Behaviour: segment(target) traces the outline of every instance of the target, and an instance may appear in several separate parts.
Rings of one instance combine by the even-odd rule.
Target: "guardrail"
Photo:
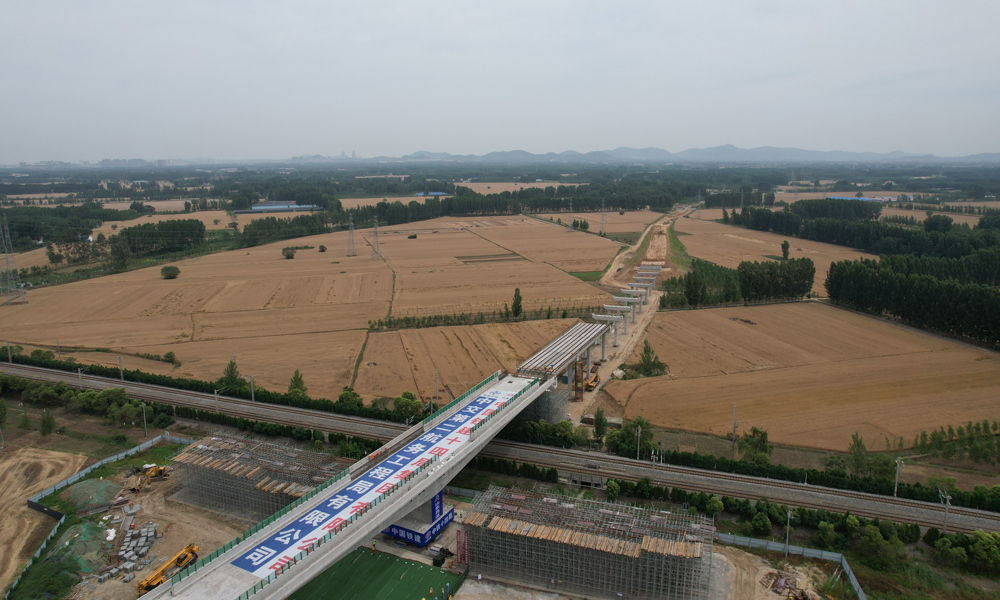
[[[470,430],[470,441],[475,433],[475,432],[499,414],[504,409],[512,404],[538,384],[540,380],[539,378],[534,378],[528,386],[524,388],[506,401],[491,414],[474,425]]]
[[[296,555],[266,578],[261,580],[250,589],[238,596],[236,600],[247,600],[274,580],[313,551],[331,539],[346,528],[349,524],[358,520],[373,508],[386,499],[394,492],[434,465],[440,458],[434,455],[431,460],[419,467],[387,491],[380,495],[359,512],[354,514],[327,534]]]
[[[459,396],[448,404],[422,420],[422,425],[428,425],[438,417],[445,414],[449,410],[479,391],[485,386],[493,382],[498,379],[501,371],[497,371],[481,382],[477,384]]]
[[[789,554],[801,555],[806,558],[813,558],[838,563],[847,576],[852,587],[860,600],[868,600],[845,557],[841,553],[828,552],[812,548],[790,545],[787,548]],[[782,543],[721,533],[716,535],[716,540],[723,543],[751,548],[763,549],[768,551],[785,552],[787,546]]]

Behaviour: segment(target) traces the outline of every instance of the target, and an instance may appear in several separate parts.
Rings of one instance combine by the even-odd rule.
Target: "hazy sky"
[[[305,154],[401,155],[421,150],[479,154],[495,150],[578,151],[654,146],[673,151],[731,143],[740,147],[787,146],[821,150],[900,151],[955,155],[1000,151],[1000,34],[1000,4],[996,0],[949,2],[897,1],[567,2],[450,2],[130,1],[125,2],[4,0],[0,6],[0,163],[43,160],[92,161],[104,158],[281,158]]]

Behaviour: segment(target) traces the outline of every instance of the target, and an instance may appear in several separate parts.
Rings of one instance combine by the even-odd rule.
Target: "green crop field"
[[[305,586],[290,596],[288,600],[409,600],[432,599],[427,595],[430,588],[434,589],[434,599],[441,598],[441,589],[450,584],[450,592],[454,595],[463,577],[442,569],[399,558],[393,555],[377,552],[373,556],[370,549],[359,548],[314,579]]]

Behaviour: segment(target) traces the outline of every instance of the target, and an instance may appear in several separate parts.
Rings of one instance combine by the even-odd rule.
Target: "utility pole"
[[[738,424],[736,420],[736,405],[734,402],[733,411],[733,422],[732,445],[732,451],[735,457],[736,448],[737,434],[737,428]]]
[[[787,512],[786,529],[785,552],[785,559],[788,555],[789,544],[790,522],[790,518],[793,511],[789,510]]]
[[[600,232],[601,236],[604,236],[606,232],[605,229],[605,200],[602,196],[601,205],[601,227]]]
[[[438,374],[438,370],[439,369],[435,368],[435,401],[438,399],[439,395]]]
[[[941,502],[945,504],[945,512],[943,525],[942,530],[942,534],[947,534],[947,524],[950,505],[951,496],[939,488],[939,495]]]
[[[82,390],[82,368],[78,368],[77,370],[78,372],[78,376],[79,386]]]
[[[57,354],[58,358],[61,362],[62,359],[61,354],[61,346],[59,342],[59,340],[57,337]]]
[[[118,355],[118,359],[120,372],[120,380],[124,381],[123,380],[123,370],[122,359],[121,355]]]
[[[251,389],[251,402],[255,402],[254,380],[252,374],[249,374],[250,383]]]
[[[348,257],[357,256],[356,246],[355,248],[354,230],[353,215],[349,213],[349,229],[348,248],[347,255]]]
[[[9,340],[6,343],[8,358],[8,363],[12,365],[12,355],[11,348]]]
[[[569,217],[567,225],[569,227],[572,229],[573,209],[572,201],[572,197],[570,197],[569,200]]]
[[[900,471],[902,470],[903,464],[902,458],[897,458],[895,462],[896,462],[896,467],[894,487],[894,497],[897,496],[898,484],[898,480]]]
[[[639,460],[639,447],[640,445],[641,427],[637,425],[636,434],[637,447],[636,454],[636,460]]]
[[[146,420],[145,402],[142,403],[143,415],[144,433],[144,437],[148,437],[147,421]]]
[[[371,259],[377,259],[381,258],[380,249],[378,229],[378,225],[377,216],[373,216],[373,228],[372,251]]]

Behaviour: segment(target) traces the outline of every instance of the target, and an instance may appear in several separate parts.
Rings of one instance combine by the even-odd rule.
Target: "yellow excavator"
[[[136,588],[140,596],[150,591],[169,580],[170,577],[184,569],[185,567],[198,559],[198,554],[199,546],[190,543],[173,557],[158,568],[143,580],[136,584]]]

